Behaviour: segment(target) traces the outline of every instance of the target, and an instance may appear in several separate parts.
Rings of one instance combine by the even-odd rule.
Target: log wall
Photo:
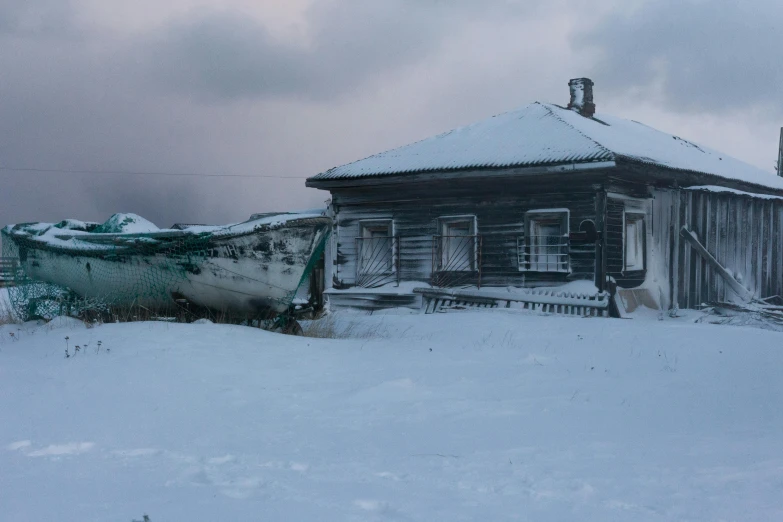
[[[583,220],[597,220],[596,194],[604,189],[596,184],[597,178],[576,180],[566,186],[549,182],[504,178],[433,182],[370,188],[357,187],[334,190],[332,203],[336,219],[332,275],[334,288],[350,288],[356,284],[357,258],[356,238],[360,233],[359,227],[362,220],[390,219],[394,220],[394,233],[398,238],[400,280],[429,283],[432,277],[433,239],[438,233],[438,218],[452,216],[475,215],[477,220],[477,234],[481,236],[481,286],[523,286],[556,284],[576,279],[594,280],[595,276],[596,246],[594,241],[570,240],[570,273],[519,271],[517,239],[525,235],[525,212],[540,209],[567,208],[569,212],[569,228],[572,233],[578,231]]]

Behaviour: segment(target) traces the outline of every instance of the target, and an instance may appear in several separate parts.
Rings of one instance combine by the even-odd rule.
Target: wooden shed
[[[332,306],[373,309],[396,306],[421,307],[421,289],[505,290],[569,285],[583,293],[610,292],[621,308],[632,309],[640,303],[664,309],[696,307],[705,302],[783,295],[783,179],[719,152],[639,123],[595,112],[591,80],[582,78],[569,81],[571,101],[565,106],[537,102],[446,133],[323,172],[307,180],[307,186],[330,191],[334,226],[327,265],[327,295]]]

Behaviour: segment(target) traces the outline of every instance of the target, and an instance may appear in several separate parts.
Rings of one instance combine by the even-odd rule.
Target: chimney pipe
[[[779,150],[777,166],[777,175],[783,177],[783,127],[781,127],[779,146]]]
[[[595,105],[593,102],[593,81],[588,78],[578,78],[569,80],[570,100],[567,108],[575,111],[585,117],[592,117],[595,113]]]

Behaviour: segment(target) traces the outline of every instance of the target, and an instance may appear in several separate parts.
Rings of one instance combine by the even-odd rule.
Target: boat
[[[36,308],[64,302],[96,303],[105,309],[136,306],[150,310],[169,310],[178,307],[224,312],[236,317],[267,319],[285,314],[292,309],[297,292],[308,280],[323,251],[331,226],[331,219],[321,211],[308,211],[303,213],[257,214],[245,222],[222,226],[191,225],[162,230],[142,217],[132,214],[116,214],[102,224],[67,219],[58,223],[24,223],[2,228],[3,255],[18,258],[21,277],[11,297],[15,308],[28,316],[43,315]]]

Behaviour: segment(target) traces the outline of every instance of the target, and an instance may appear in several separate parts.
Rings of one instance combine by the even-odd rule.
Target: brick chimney
[[[569,80],[570,100],[567,108],[575,111],[585,117],[592,117],[595,112],[595,105],[593,101],[593,81],[588,78],[578,78]]]

